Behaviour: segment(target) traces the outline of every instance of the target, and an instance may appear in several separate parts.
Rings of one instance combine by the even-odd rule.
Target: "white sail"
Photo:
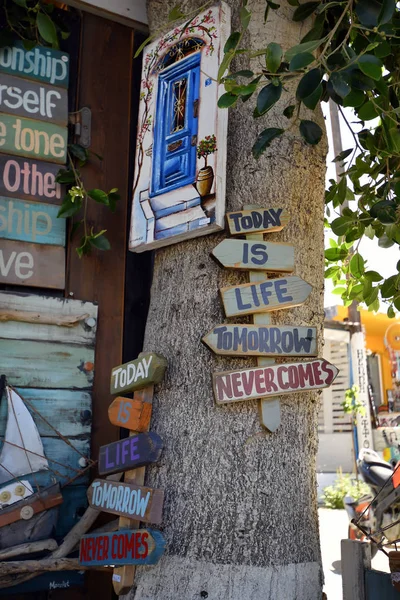
[[[8,415],[4,443],[0,455],[0,484],[9,481],[13,478],[48,469],[48,462],[45,456],[41,439],[33,418],[24,403],[22,398],[17,394],[15,390],[7,386],[6,388],[8,407]]]

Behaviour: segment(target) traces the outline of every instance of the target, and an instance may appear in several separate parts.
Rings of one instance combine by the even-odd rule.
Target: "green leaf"
[[[315,110],[316,107],[321,99],[323,91],[323,87],[321,83],[315,90],[313,93],[303,99],[302,101],[305,106],[311,110]]]
[[[285,56],[286,62],[290,62],[294,56],[300,53],[310,52],[310,53],[317,49],[326,39],[325,37],[321,39],[308,41],[295,46],[286,51]]]
[[[380,14],[382,6],[377,0],[359,0],[355,6],[355,11],[360,23],[366,27],[374,27],[378,25],[378,21]]]
[[[14,3],[24,8],[28,8],[26,2],[26,0],[13,0]]]
[[[363,274],[365,269],[364,264],[365,266],[365,262],[362,256],[357,252],[352,257],[349,264],[351,274],[358,279],[360,279],[361,278]]]
[[[396,285],[396,281],[398,277],[397,275],[394,275],[385,280],[381,287],[381,294],[382,298],[389,298],[393,296],[396,292],[397,290]]]
[[[315,57],[309,52],[304,52],[295,55],[290,61],[289,68],[290,71],[294,71],[303,69],[314,61]]]
[[[295,105],[289,105],[284,109],[283,114],[286,118],[291,119],[293,115],[294,111],[296,107]]]
[[[368,296],[364,295],[364,300],[367,305],[367,306],[374,305],[378,297],[379,293],[379,286],[373,288],[371,292]]]
[[[334,262],[341,260],[343,260],[347,257],[348,253],[348,251],[342,248],[330,248],[326,250],[325,251],[325,256],[326,260]]]
[[[379,113],[375,105],[372,101],[367,101],[363,106],[357,110],[357,114],[360,119],[364,121],[368,121],[373,119],[377,117]]]
[[[353,150],[351,147],[350,149],[344,150],[339,153],[332,162],[341,162],[345,160],[353,151]]]
[[[266,52],[266,65],[268,70],[272,73],[276,73],[278,70],[281,64],[283,53],[282,47],[276,43],[272,42],[268,44]]]
[[[396,210],[397,206],[396,203],[389,200],[385,200],[377,202],[373,205],[369,212],[372,217],[378,219],[385,225],[393,223],[396,221]]]
[[[394,310],[392,305],[391,304],[387,310],[387,317],[391,319],[396,317],[396,315],[395,310]]]
[[[389,248],[394,245],[394,241],[391,239],[385,234],[384,234],[379,238],[378,242],[378,246],[386,249]]]
[[[322,79],[323,73],[321,69],[317,68],[311,70],[302,77],[298,85],[296,93],[297,98],[301,100],[311,95],[316,89],[320,84]]]
[[[300,131],[301,135],[306,142],[311,145],[317,145],[321,139],[323,134],[322,130],[320,126],[314,122],[309,120],[302,120],[300,124]]]
[[[389,23],[392,18],[394,12],[396,7],[396,3],[395,0],[383,0],[382,7],[378,19],[379,24],[382,24]]]
[[[383,41],[375,50],[374,54],[379,58],[384,58],[390,55],[392,51],[390,44],[386,41]]]
[[[337,275],[339,275],[341,270],[339,266],[331,266],[333,267],[329,267],[325,272],[325,278],[333,278]]]
[[[57,35],[56,28],[52,20],[46,13],[40,11],[37,13],[36,22],[37,26],[40,36],[47,42],[51,44],[55,47],[58,47],[58,39]]]
[[[382,281],[383,278],[378,272],[371,270],[364,272],[364,277],[368,279],[372,282],[377,282],[375,283]]]
[[[97,234],[96,236],[88,238],[91,245],[97,249],[102,250],[109,250],[111,247],[109,240],[103,235],[101,234],[102,235]]]
[[[168,15],[168,20],[169,22],[181,19],[181,18],[185,17],[185,15],[182,11],[180,6],[178,5],[177,5],[171,9]]]
[[[397,310],[400,311],[400,297],[398,296],[394,298],[394,305]]]
[[[231,93],[225,93],[218,99],[218,103],[217,103],[219,108],[227,108],[234,105],[236,102],[238,98],[239,97]]]
[[[365,234],[368,238],[372,240],[375,236],[375,232],[374,228],[370,225],[368,225],[365,229]]]
[[[374,55],[370,54],[364,54],[358,58],[357,63],[361,71],[366,75],[374,80],[378,81],[382,76],[382,71],[383,63],[379,58]]]
[[[353,218],[349,217],[342,216],[337,218],[331,223],[331,228],[334,233],[339,236],[341,236],[345,235],[350,228],[353,222]]]
[[[61,205],[57,215],[58,218],[67,218],[72,216],[78,212],[81,208],[82,202],[80,198],[75,198],[73,203],[70,195],[66,194]]]
[[[258,95],[257,100],[256,106],[258,114],[257,116],[260,116],[264,114],[280,99],[282,91],[282,85],[279,81],[278,87],[271,83],[262,88]]]
[[[344,98],[343,105],[345,107],[357,107],[362,105],[365,99],[366,98],[364,93],[360,90],[353,90]]]
[[[317,8],[321,2],[307,2],[302,4],[294,11],[293,16],[293,21],[298,22],[305,20],[308,17],[313,14],[313,13]]]
[[[109,205],[109,201],[108,196],[105,192],[99,189],[92,189],[87,192],[87,195],[91,198],[98,203],[106,205]]]
[[[261,155],[270,145],[273,140],[278,137],[284,133],[284,129],[276,128],[267,128],[259,134],[255,143],[253,146],[252,151],[254,158],[258,159]]]
[[[234,73],[231,73],[228,77],[227,75],[226,79],[230,78],[234,78],[241,77],[250,78],[254,76],[254,72],[250,70],[241,70]]]
[[[341,295],[345,293],[346,292],[346,288],[344,287],[336,287],[332,290],[332,294],[339,295]]]
[[[251,18],[251,12],[247,10],[245,6],[242,6],[240,10],[240,18],[243,30],[247,29]]]
[[[71,170],[64,169],[60,169],[57,174],[56,177],[56,182],[62,184],[66,184],[75,183],[76,181],[75,175],[73,171]]]
[[[68,147],[69,152],[83,163],[87,162],[88,156],[88,152],[85,148],[78,144],[69,144]]]
[[[336,71],[331,74],[330,80],[335,91],[341,98],[344,98],[351,92],[351,88],[345,77],[342,72],[338,72]]]
[[[236,49],[241,37],[241,34],[238,32],[233,32],[229,37],[224,46],[224,53],[226,54]]]

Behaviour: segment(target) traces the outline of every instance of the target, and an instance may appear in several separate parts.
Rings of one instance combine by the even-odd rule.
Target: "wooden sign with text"
[[[43,201],[52,204],[61,204],[64,193],[63,187],[56,182],[56,176],[61,166],[51,163],[47,163],[35,160],[25,159],[0,154],[0,195],[9,196],[18,198],[39,201]]]
[[[312,286],[296,275],[285,278],[272,279],[257,283],[244,284],[232,287],[221,288],[220,291],[225,311],[226,317],[264,312],[294,307],[304,303],[312,291]]]
[[[61,87],[68,87],[69,75],[69,56],[66,52],[62,52],[48,47],[38,46],[30,49],[26,49],[22,41],[16,40],[10,45],[0,47],[0,72],[40,81]]]
[[[13,241],[2,239],[0,243],[0,283],[59,289],[65,289],[65,249],[60,246],[52,246],[48,245]]]
[[[110,393],[113,394],[137,390],[155,383],[159,383],[163,378],[167,364],[165,358],[154,353],[141,353],[137,359],[116,367],[112,369],[111,376]]]
[[[20,241],[60,246],[64,246],[66,242],[66,220],[57,218],[59,207],[55,205],[46,204],[1,197],[0,195],[0,238],[10,239]]]
[[[4,114],[0,114],[0,153],[37,158],[60,164],[65,164],[67,152],[67,138],[68,132],[67,128],[50,123],[33,120]]]
[[[234,402],[298,392],[320,389],[330,386],[339,372],[335,366],[323,359],[317,359],[309,362],[289,363],[213,374],[213,386],[216,404],[225,404]]]
[[[312,327],[275,326],[269,325],[242,325],[220,324],[205,335],[202,340],[210,349],[218,355],[239,356],[307,356],[311,357],[317,355],[317,335],[316,328]]]
[[[162,517],[162,509],[164,497],[164,491],[160,489],[153,489],[132,484],[114,482],[100,479],[95,479],[90,486],[87,493],[89,503],[92,508],[109,513],[138,520],[157,524],[161,523]]]
[[[246,210],[227,213],[226,217],[230,233],[234,235],[280,231],[286,226],[289,221],[289,216],[286,210],[281,208],[271,208],[269,209],[255,208]]]
[[[81,537],[80,544],[79,560],[81,565],[153,565],[157,563],[163,554],[165,547],[165,541],[161,533],[156,530],[148,529],[122,530],[110,533],[88,534]]]
[[[68,119],[68,94],[66,89],[57,88],[38,82],[23,79],[9,75],[1,74],[0,99],[0,112],[18,116],[25,117],[55,123],[66,126]]]
[[[149,402],[144,402],[140,400],[121,397],[116,397],[109,407],[108,412],[109,419],[112,424],[120,427],[124,427],[132,431],[139,432],[143,432],[149,429],[152,411],[152,404]]]
[[[100,447],[99,453],[98,470],[100,475],[105,475],[133,469],[157,462],[160,458],[163,447],[162,439],[155,433],[141,433]]]
[[[294,246],[290,244],[282,243],[263,242],[232,239],[225,239],[212,250],[212,256],[217,259],[220,264],[226,268],[244,270],[259,270],[273,272],[292,272],[294,269]]]

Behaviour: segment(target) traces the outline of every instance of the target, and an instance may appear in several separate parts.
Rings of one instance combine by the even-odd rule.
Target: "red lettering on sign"
[[[287,389],[289,386],[288,382],[283,380],[283,375],[284,373],[287,374],[287,370],[288,370],[286,367],[282,366],[277,371],[277,376],[279,387],[283,390]]]
[[[252,393],[254,381],[254,371],[250,371],[249,373],[243,372],[242,375],[242,379],[243,383],[244,391],[246,395],[250,395]]]
[[[118,544],[118,537],[116,534],[112,536],[112,546],[111,555],[113,559],[117,558],[117,555],[116,544]]]
[[[321,368],[324,373],[327,374],[327,378],[326,378],[325,382],[327,385],[331,385],[330,384],[334,378],[335,374],[331,364],[324,360],[321,365]]]
[[[122,559],[125,555],[124,549],[125,545],[124,543],[125,541],[125,536],[122,534],[118,536],[118,558]]]
[[[225,395],[229,398],[232,398],[233,394],[232,393],[232,388],[231,379],[229,375],[223,376],[217,376],[216,381],[217,392],[219,400],[223,400]]]
[[[141,540],[142,545],[144,548],[144,552],[142,553],[141,558],[146,558],[148,555],[148,546],[147,542],[148,534],[147,532],[142,532],[144,533],[140,534],[142,539]]]
[[[324,383],[323,379],[321,377],[320,367],[320,363],[318,362],[313,362],[312,365],[314,377],[314,381],[316,385],[323,385]]]
[[[242,384],[241,377],[241,373],[235,373],[231,376],[233,392],[235,397],[242,397],[243,393],[240,388]]]
[[[104,538],[103,555],[102,560],[106,560],[108,558],[109,550],[109,538],[110,537],[106,536]]]
[[[270,368],[265,368],[264,370],[264,374],[266,391],[269,392],[274,391],[278,391],[278,387],[277,386],[274,382],[274,370]]]
[[[297,366],[290,366],[288,369],[288,377],[289,387],[292,389],[298,389],[299,385],[299,378],[297,368]]]
[[[299,384],[301,388],[305,388],[308,383],[308,387],[312,387],[315,385],[313,375],[313,367],[312,363],[306,364],[299,363],[298,368],[298,372]]]
[[[261,370],[257,370],[255,373],[255,384],[256,392],[261,395],[261,394],[265,393],[264,378],[264,372]]]

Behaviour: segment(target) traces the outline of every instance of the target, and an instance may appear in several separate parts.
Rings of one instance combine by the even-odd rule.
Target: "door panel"
[[[155,196],[194,182],[196,175],[196,151],[198,124],[197,105],[199,98],[200,66],[200,52],[186,58],[165,70],[159,76],[154,141],[151,191],[150,196]]]

